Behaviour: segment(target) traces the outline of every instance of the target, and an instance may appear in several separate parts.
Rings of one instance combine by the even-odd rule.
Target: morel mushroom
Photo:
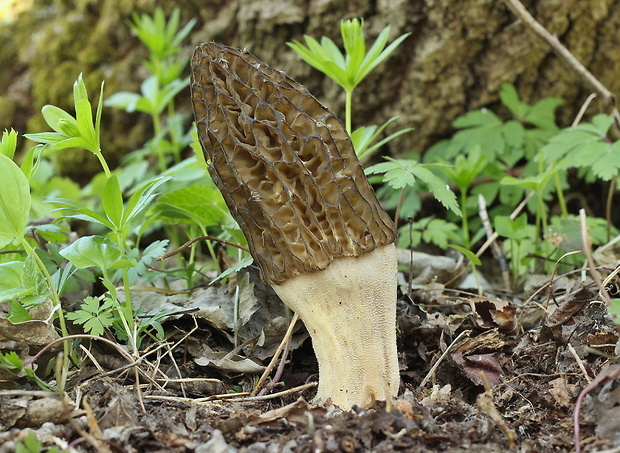
[[[396,345],[396,279],[395,228],[393,222],[380,205],[355,153],[350,139],[341,122],[312,96],[304,86],[264,64],[248,52],[211,42],[197,46],[192,59],[191,92],[199,139],[208,157],[210,174],[222,193],[231,212],[245,234],[252,255],[264,281],[272,286],[283,302],[300,316],[309,331],[319,366],[319,385],[315,402],[332,403],[345,409],[395,397],[400,386]]]

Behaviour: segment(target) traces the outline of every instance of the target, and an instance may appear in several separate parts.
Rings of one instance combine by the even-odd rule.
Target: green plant
[[[73,86],[73,91],[75,111],[75,117],[58,107],[51,105],[43,106],[42,113],[47,123],[54,131],[34,134],[25,134],[25,137],[35,142],[52,145],[56,150],[71,148],[82,148],[91,152],[97,156],[107,176],[110,177],[110,170],[101,151],[100,142],[100,126],[103,103],[103,81],[102,83],[95,117],[93,122],[92,108],[81,73]]]
[[[387,46],[390,30],[389,25],[383,29],[371,47],[366,52],[366,44],[363,32],[364,24],[363,20],[357,19],[341,21],[341,34],[344,47],[344,55],[336,45],[329,37],[322,37],[320,43],[311,36],[304,35],[305,45],[298,41],[294,41],[287,43],[300,57],[310,65],[322,72],[343,88],[345,92],[345,128],[350,135],[357,155],[360,159],[368,156],[384,144],[396,137],[413,129],[403,129],[388,136],[378,143],[371,145],[391,122],[399,117],[392,117],[380,127],[374,125],[363,127],[353,131],[352,126],[352,96],[354,89],[408,37],[410,33],[403,34]]]
[[[66,450],[62,450],[57,446],[53,446],[48,448],[44,448],[42,443],[38,439],[34,432],[30,431],[24,437],[21,441],[17,443],[15,449],[15,453],[66,453]]]
[[[159,171],[164,172],[167,168],[166,154],[171,153],[174,157],[175,164],[181,161],[181,151],[189,144],[189,135],[182,132],[183,117],[175,112],[174,98],[188,86],[188,78],[181,75],[187,64],[186,58],[179,56],[182,52],[181,44],[194,27],[196,20],[192,18],[180,31],[180,8],[174,8],[168,21],[166,21],[162,8],[157,8],[152,16],[145,14],[132,16],[133,22],[128,25],[149,51],[149,58],[142,62],[152,74],[141,85],[141,93],[123,92],[116,93],[106,100],[104,105],[124,109],[129,112],[138,111],[151,115],[154,133],[153,139],[148,142],[146,148],[147,152],[158,156]],[[167,109],[167,120],[165,123],[162,115]]]
[[[366,169],[366,174],[383,174],[383,181],[395,190],[400,190],[410,186],[414,186],[418,178],[424,182],[439,202],[456,214],[460,216],[461,212],[453,192],[447,188],[444,182],[429,169],[441,166],[441,164],[421,164],[415,160],[395,159],[386,157],[387,162],[383,162],[372,166]]]
[[[43,277],[46,284],[46,292],[52,300],[56,308],[55,312],[59,320],[62,333],[66,336],[68,332],[63,311],[60,309],[61,303],[58,291],[50,273],[35,250],[25,236],[26,229],[28,222],[31,199],[28,181],[22,170],[8,157],[4,154],[0,154],[0,178],[3,182],[3,189],[0,193],[0,248],[14,245],[22,247],[28,257],[34,264]],[[69,363],[65,360],[62,372],[62,380],[66,379]],[[68,341],[63,343],[65,357],[69,357],[70,347]],[[22,281],[25,281],[24,270],[33,268],[25,265],[22,268]],[[15,273],[18,266],[14,266],[11,272]]]

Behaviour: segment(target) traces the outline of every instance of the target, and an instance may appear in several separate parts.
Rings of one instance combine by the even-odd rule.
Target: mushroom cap
[[[284,74],[262,63],[253,54],[213,42],[198,45],[192,58],[191,93],[199,139],[209,161],[209,172],[222,193],[231,212],[247,238],[250,250],[266,284],[279,284],[296,275],[323,270],[337,257],[356,257],[393,242],[396,237],[394,223],[379,203],[356,155],[349,136],[340,120],[309,93],[307,89]]]

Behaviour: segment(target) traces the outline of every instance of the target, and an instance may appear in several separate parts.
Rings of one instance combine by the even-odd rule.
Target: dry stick
[[[569,351],[575,360],[577,364],[582,372],[587,382],[591,384],[592,380],[588,374],[588,373],[583,362],[574,348],[570,342],[567,342],[567,347]]]
[[[419,387],[424,387],[425,385],[430,379],[436,370],[443,361],[447,355],[458,341],[463,337],[471,334],[472,330],[464,330],[458,335],[446,349],[441,356],[437,361],[432,367],[424,378],[419,385]]]
[[[586,213],[584,209],[580,209],[579,213],[580,219],[583,251],[587,259],[589,271],[601,294],[606,303],[609,304],[611,298],[603,285],[600,275],[597,270],[591,253],[589,239],[587,233]]]
[[[579,395],[575,404],[574,419],[573,421],[574,425],[574,435],[575,449],[576,453],[581,453],[580,425],[579,424],[580,412],[585,396],[593,390],[605,383],[616,378],[620,375],[620,366],[616,366],[615,368],[607,367],[602,370],[589,385],[584,388]]]
[[[596,96],[596,94],[592,93],[592,95],[591,93],[583,104],[571,125],[573,127],[577,126],[581,121],[588,107],[591,102]]]
[[[620,114],[616,106],[616,97],[580,63],[568,49],[553,35],[546,30],[527,10],[519,0],[503,0],[506,4],[517,17],[537,36],[547,43],[562,62],[579,77],[588,86],[601,98],[604,105],[613,116],[617,124],[620,124]]]
[[[506,259],[500,247],[495,240],[491,245],[493,255],[499,263],[505,288],[509,290],[512,290],[509,271]],[[488,239],[490,238],[495,234],[489,218],[485,198],[480,194],[478,195],[479,217],[480,217]]]
[[[270,373],[274,367],[281,353],[292,336],[293,330],[298,319],[299,319],[299,315],[295,313],[282,340],[270,362],[265,370],[263,374],[254,388],[251,393],[251,397],[255,397],[260,390]]]
[[[514,210],[509,216],[511,220],[515,219],[525,207],[529,201],[533,196],[536,193],[532,191],[526,197]],[[480,248],[476,254],[477,257],[480,257],[488,247],[496,241],[499,236],[497,232],[493,232],[493,234],[487,240]]]
[[[620,366],[609,372],[600,372],[598,376],[581,391],[575,404],[574,417],[574,440],[576,453],[580,453],[581,449],[580,428],[579,423],[580,413],[584,398],[590,392],[609,379],[617,376],[620,372]],[[593,279],[597,285],[604,300],[609,303],[611,299],[601,280],[599,273],[596,271],[588,240],[586,218],[585,209],[579,211],[580,218],[582,242],[583,250],[586,256],[590,273]]]
[[[275,373],[272,378],[270,382],[263,387],[258,394],[259,397],[265,395],[274,388],[278,381],[281,377],[283,373],[289,351],[290,341],[287,341],[283,350],[280,361]]]
[[[235,247],[245,251],[249,252],[248,248],[238,244],[219,238],[211,236],[205,235],[207,236],[201,236],[190,240],[185,243],[173,251],[166,254],[161,257],[157,258],[157,261],[162,261],[175,255],[179,253],[194,243],[198,241],[205,240],[209,240],[219,242],[223,244]]]

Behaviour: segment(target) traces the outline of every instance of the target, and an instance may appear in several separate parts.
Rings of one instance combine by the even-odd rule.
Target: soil
[[[94,342],[81,344],[91,352],[68,381],[64,404],[56,392],[43,392],[24,379],[1,381],[0,401],[0,452],[12,452],[32,429],[44,446],[56,445],[70,451],[151,452],[437,452],[575,452],[574,418],[578,410],[581,451],[620,451],[620,387],[617,383],[618,331],[597,291],[565,276],[551,284],[532,275],[521,296],[492,294],[483,297],[460,290],[451,290],[435,282],[399,294],[398,320],[401,387],[397,399],[347,411],[312,404],[314,386],[294,390],[315,380],[317,369],[310,343],[300,328],[274,389],[259,398],[242,393],[256,383],[256,373],[227,371],[222,367],[197,365],[196,344],[207,344],[213,349],[226,349],[228,342],[218,327],[186,314],[163,324],[167,348],[151,345],[136,367],[128,366],[115,350]],[[152,378],[163,374],[171,377],[166,381]],[[577,399],[584,388],[588,393]]]

